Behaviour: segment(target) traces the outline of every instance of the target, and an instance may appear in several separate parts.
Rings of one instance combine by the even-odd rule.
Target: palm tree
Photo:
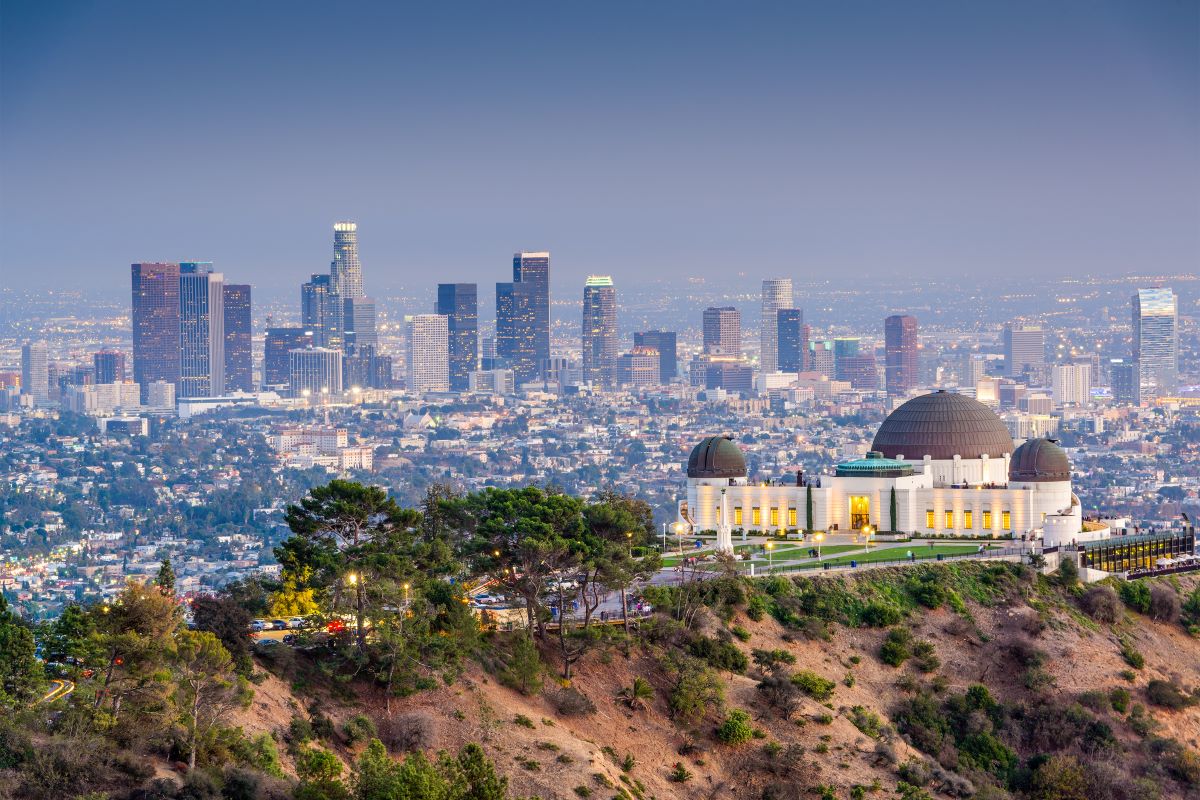
[[[640,676],[636,676],[631,686],[622,688],[617,694],[618,699],[626,703],[630,709],[635,711],[645,706],[654,696],[654,690],[648,681]]]

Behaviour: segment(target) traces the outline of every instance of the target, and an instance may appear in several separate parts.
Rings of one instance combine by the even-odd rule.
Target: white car
[[[288,629],[299,629],[307,627],[307,622],[304,618],[298,617],[293,617],[287,620]]]

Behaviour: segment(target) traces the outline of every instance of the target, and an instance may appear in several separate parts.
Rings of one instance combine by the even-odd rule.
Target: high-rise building
[[[1138,289],[1132,298],[1133,356],[1137,371],[1138,403],[1148,398],[1169,395],[1178,389],[1178,360],[1177,297],[1171,288]]]
[[[418,314],[407,319],[407,388],[411,393],[449,392],[449,334],[448,317],[438,314]]]
[[[366,296],[344,298],[343,313],[344,335],[343,340],[344,348],[347,353],[357,355],[369,348],[375,350],[378,346],[376,307],[374,301]]]
[[[178,264],[156,263],[136,263],[131,265],[132,287],[132,329],[134,382],[140,385],[143,404],[147,401],[150,384],[157,381],[167,382],[174,386],[179,385],[181,368],[180,289],[180,268]]]
[[[341,351],[330,348],[312,348],[291,350],[289,354],[290,371],[289,382],[291,394],[295,397],[325,397],[342,394],[343,388],[343,355]]]
[[[725,355],[741,358],[741,314],[735,307],[709,307],[703,313],[703,345],[705,353]]]
[[[531,307],[532,315],[532,344],[535,363],[551,357],[550,334],[550,325],[549,252],[528,252],[522,251],[513,255],[513,282],[530,285],[532,289]]]
[[[616,381],[619,385],[636,387],[654,386],[662,383],[659,369],[660,361],[660,353],[652,347],[635,345],[632,351],[621,355],[617,360],[616,369]]]
[[[273,327],[267,329],[264,346],[263,379],[264,388],[279,389],[288,387],[291,379],[291,351],[312,348],[315,344],[313,332],[301,327]]]
[[[815,371],[824,376],[833,379],[836,373],[836,362],[833,342],[829,340],[810,341],[810,351],[809,366],[811,371]]]
[[[1138,377],[1136,365],[1132,360],[1120,359],[1112,359],[1109,364],[1110,384],[1112,398],[1116,403],[1132,404],[1137,402],[1138,388]]]
[[[333,293],[340,295],[343,299],[364,297],[363,276],[358,250],[357,227],[355,222],[341,221],[334,224],[334,257],[331,263],[330,277]]]
[[[854,389],[864,391],[877,391],[879,387],[878,369],[875,355],[871,352],[860,352],[858,354],[838,359],[836,363],[837,379],[849,381]]]
[[[27,342],[22,346],[21,359],[21,381],[22,393],[31,397],[35,406],[46,406],[50,401],[50,383],[48,353],[48,346],[44,340],[34,342]]]
[[[247,284],[225,284],[224,289],[224,371],[225,391],[254,392],[253,370],[251,286]]]
[[[312,331],[315,345],[341,349],[344,343],[343,339],[345,307],[342,297],[333,291],[331,276],[322,274],[312,274],[310,281],[301,286],[301,325],[306,329]]]
[[[775,278],[762,281],[762,311],[760,331],[760,368],[763,373],[778,372],[778,312],[782,309],[790,309],[793,305],[793,287],[791,278]]]
[[[186,262],[180,264],[180,327],[179,331],[180,361],[180,382],[177,397],[214,397],[224,394],[224,306],[223,275],[213,271],[211,262]]]
[[[967,351],[962,353],[961,357],[960,376],[959,385],[965,387],[973,387],[986,376],[987,366],[987,361],[984,355]]]
[[[753,371],[750,366],[729,358],[718,358],[711,361],[705,365],[705,387],[710,389],[719,388],[732,393],[739,393],[745,397],[753,395]]]
[[[450,390],[458,392],[470,390],[470,374],[478,369],[479,355],[477,285],[473,283],[440,283],[438,287],[436,313],[447,317],[449,338],[449,372]]]
[[[497,355],[496,336],[486,336],[481,338],[480,349],[480,353],[481,369],[487,371],[499,368],[500,360]]]
[[[885,318],[885,383],[888,396],[895,398],[904,397],[918,385],[919,370],[918,325],[915,317],[908,315],[893,315]]]
[[[634,341],[635,347],[646,347],[656,350],[659,355],[659,379],[661,383],[670,383],[678,374],[677,341],[677,334],[673,331],[653,330],[634,334]]]
[[[93,356],[93,365],[96,384],[111,384],[124,383],[127,379],[125,353],[118,350],[98,350]]]
[[[586,278],[583,299],[582,324],[582,365],[584,381],[600,387],[612,388],[616,381],[616,361],[618,354],[616,292],[611,276],[592,275]]]
[[[803,310],[794,308],[781,308],[776,311],[776,332],[777,342],[776,371],[794,373],[807,370],[808,343],[806,329],[809,327],[803,324]]]
[[[513,369],[518,384],[532,380],[537,376],[540,359],[535,352],[536,338],[533,333],[536,319],[535,307],[538,300],[536,284],[509,282],[496,284],[496,321],[495,356],[501,366]]]
[[[1005,374],[1011,377],[1020,376],[1026,373],[1038,375],[1044,371],[1045,363],[1045,333],[1041,326],[1014,324],[1007,324],[1003,331],[1004,363]]]
[[[1092,370],[1090,362],[1056,365],[1052,368],[1052,394],[1055,404],[1061,407],[1066,406],[1088,406],[1091,402]]]

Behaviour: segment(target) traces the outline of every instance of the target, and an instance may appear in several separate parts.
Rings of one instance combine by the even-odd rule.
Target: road
[[[68,696],[74,691],[76,686],[74,682],[68,680],[56,679],[50,682],[51,689],[37,702],[42,703],[53,702]]]

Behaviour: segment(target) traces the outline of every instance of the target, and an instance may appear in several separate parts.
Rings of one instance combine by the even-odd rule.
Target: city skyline
[[[600,274],[668,277],[681,271],[712,279],[732,270],[813,280],[830,271],[880,277],[901,274],[947,277],[968,269],[1019,275],[1189,271],[1200,259],[1200,179],[1198,77],[1200,11],[1195,4],[1067,3],[996,8],[923,2],[860,12],[801,3],[768,7],[756,15],[670,3],[636,8],[639,25],[627,25],[618,9],[553,8],[542,14],[508,16],[483,4],[465,21],[434,7],[399,11],[368,3],[353,18],[327,17],[316,4],[290,4],[285,42],[262,47],[281,20],[269,7],[238,7],[239,25],[228,25],[232,4],[173,10],[130,2],[114,8],[4,4],[0,46],[3,215],[0,261],[10,286],[101,286],[109,266],[188,253],[217,263],[269,295],[295,271],[320,272],[320,224],[348,216],[374,232],[364,249],[379,287],[391,288],[433,271],[484,284],[494,272],[494,253],[532,244],[556,252],[563,286]],[[151,110],[192,120],[166,137],[127,123]],[[319,44],[332,34],[356,40],[354,63],[333,59]],[[518,30],[543,42],[537,53],[515,56],[505,44]],[[513,186],[540,184],[546,189],[509,202]],[[326,120],[312,114],[333,96],[340,108]],[[187,47],[221,34],[223,48]],[[129,218],[138,218],[137,242],[126,239]],[[611,120],[633,116],[641,123],[616,127]],[[172,57],[182,46],[194,54],[185,62]],[[411,46],[391,47],[406,32]],[[635,57],[617,62],[615,48]]]

